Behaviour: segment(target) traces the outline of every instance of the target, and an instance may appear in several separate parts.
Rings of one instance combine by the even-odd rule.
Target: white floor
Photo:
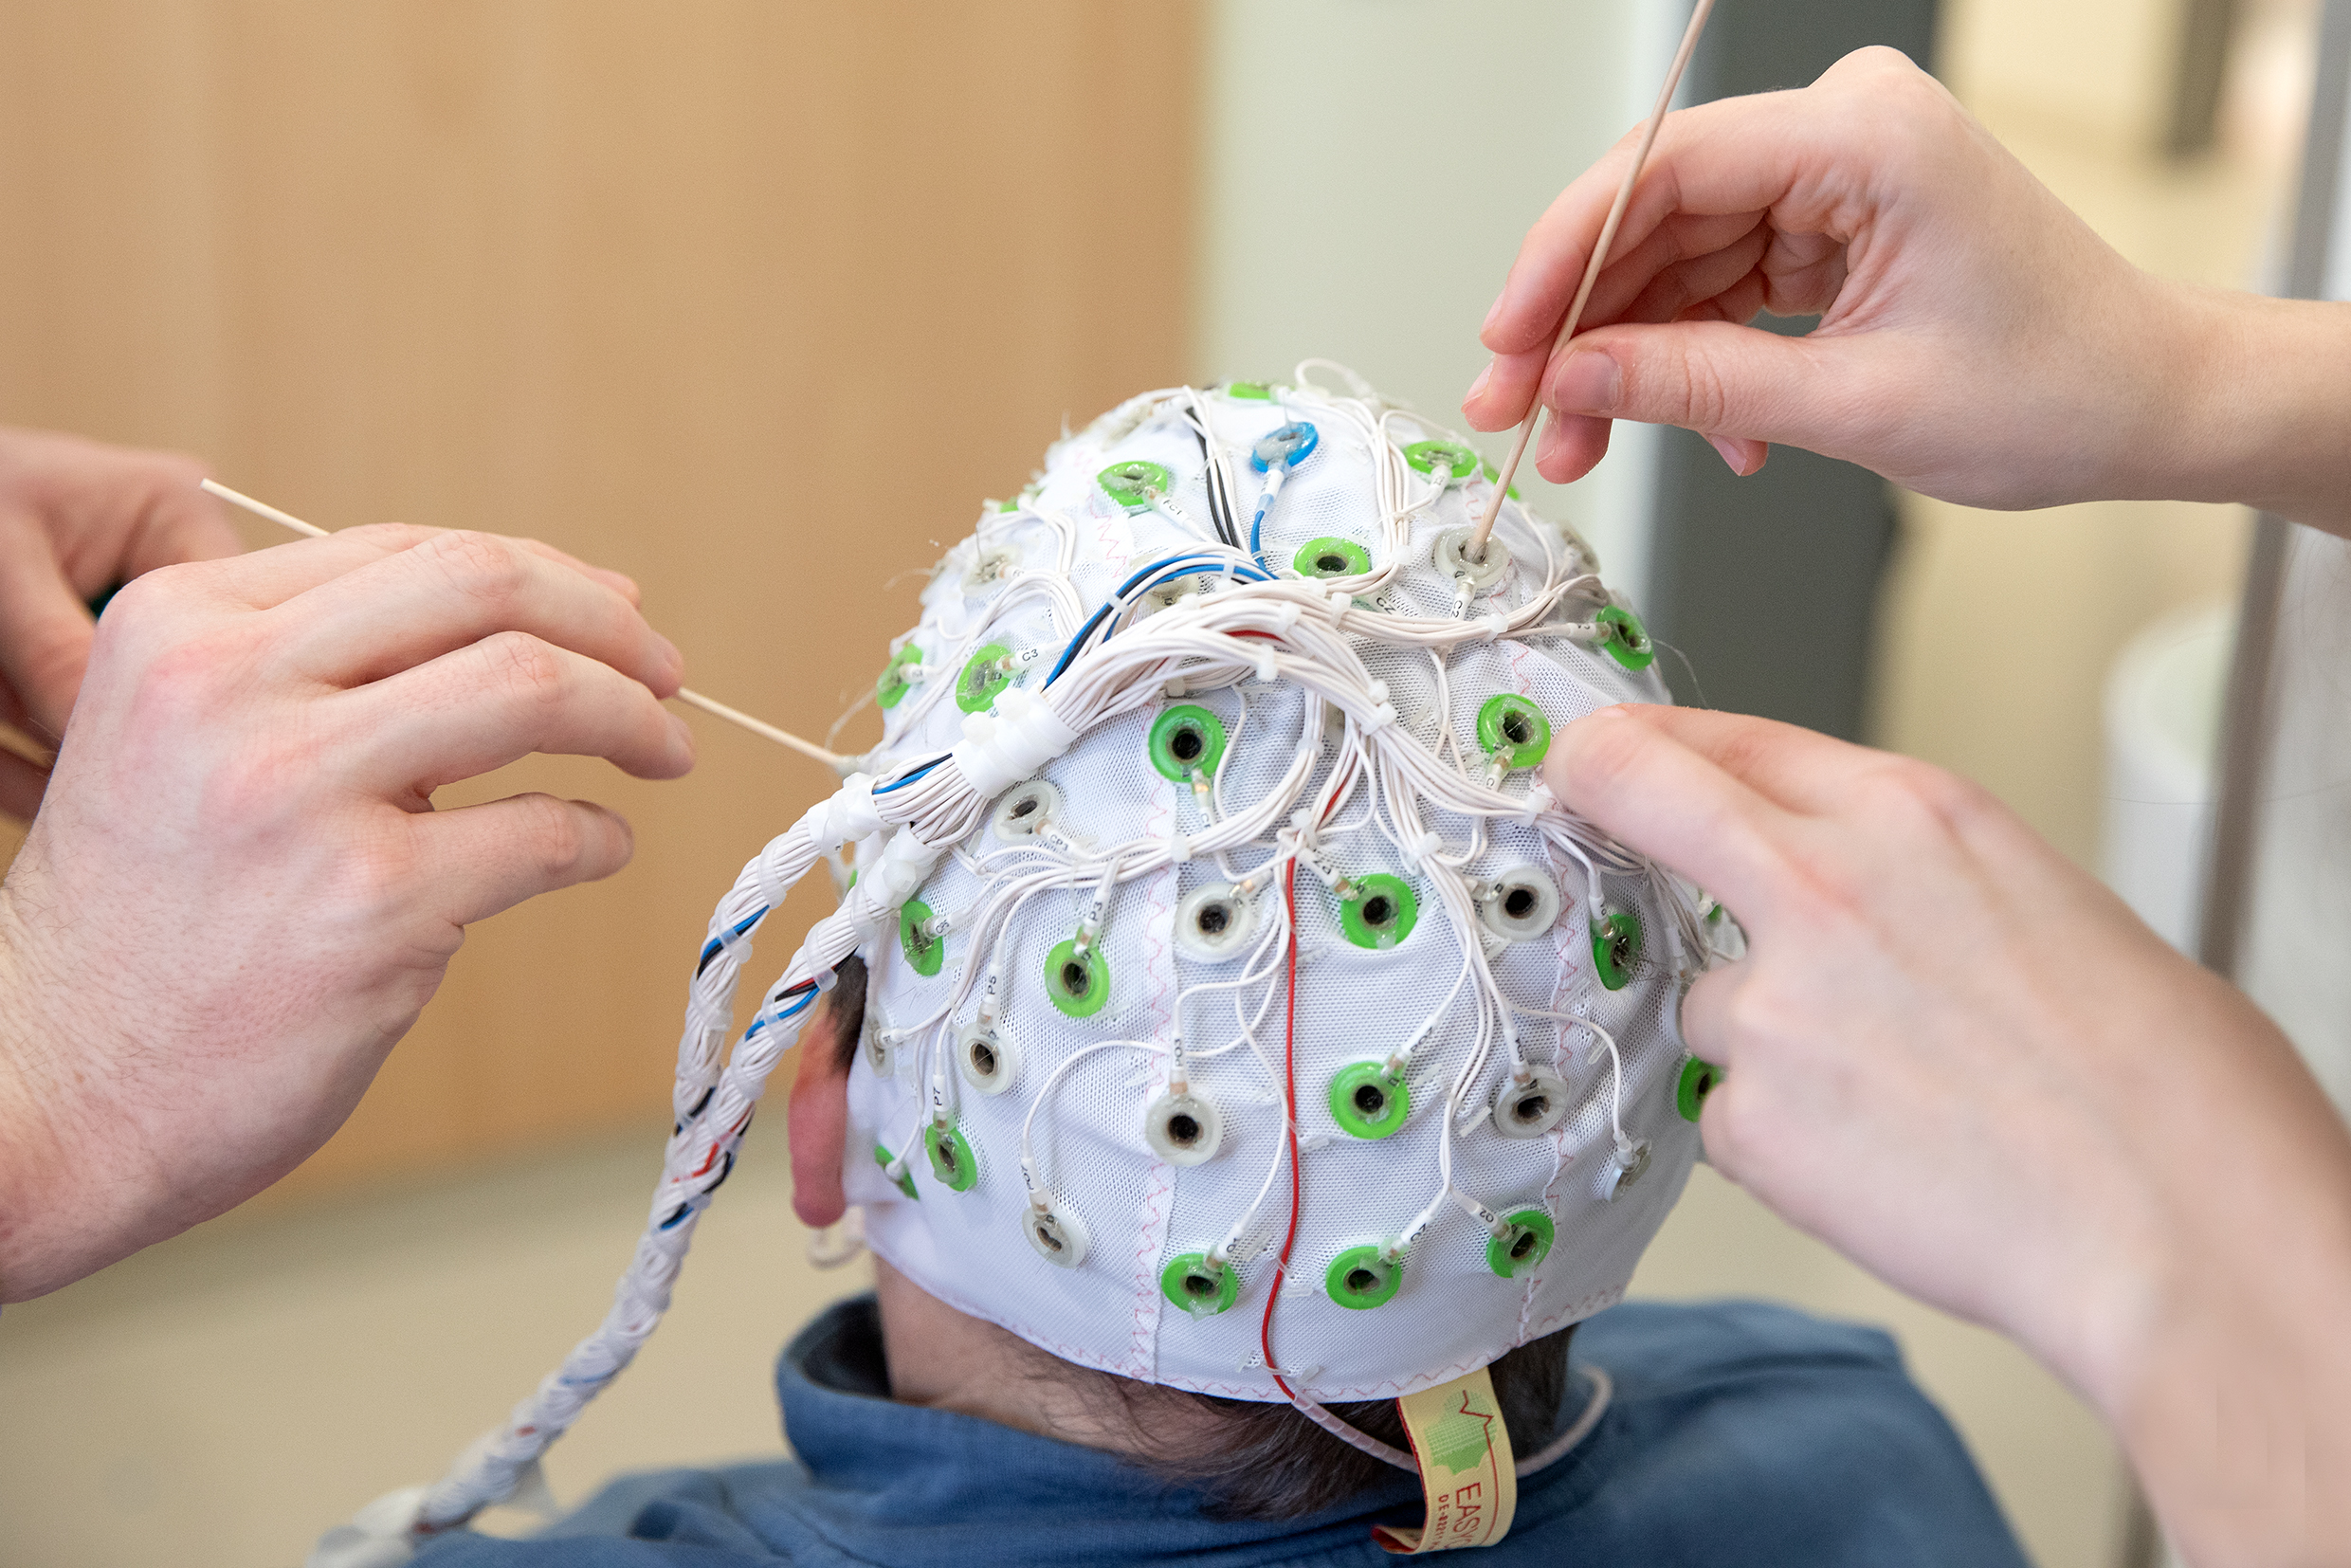
[[[291,1566],[319,1529],[391,1486],[425,1480],[530,1387],[600,1314],[642,1217],[658,1142],[651,1133],[363,1200],[228,1218],[0,1320],[0,1557],[13,1568]],[[1961,1427],[2037,1559],[2049,1568],[2104,1565],[2116,1518],[2115,1464],[2094,1421],[2051,1381],[1996,1338],[1903,1303],[1702,1169],[1635,1286],[1650,1296],[1759,1293],[1895,1327],[1920,1377]],[[805,1231],[790,1214],[781,1137],[763,1122],[738,1175],[706,1218],[668,1321],[636,1363],[549,1458],[550,1481],[567,1503],[614,1470],[781,1451],[768,1367],[791,1330],[825,1301],[863,1286],[863,1267],[825,1275],[804,1262]]]

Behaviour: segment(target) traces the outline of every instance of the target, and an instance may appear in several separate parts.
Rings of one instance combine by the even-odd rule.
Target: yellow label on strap
[[[1506,1536],[1514,1518],[1516,1500],[1516,1460],[1486,1368],[1481,1368],[1464,1377],[1397,1401],[1422,1479],[1428,1512],[1421,1527],[1374,1526],[1374,1539],[1390,1553],[1408,1555],[1492,1544]]]

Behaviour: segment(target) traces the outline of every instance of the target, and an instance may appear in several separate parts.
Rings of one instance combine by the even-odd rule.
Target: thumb
[[[1838,364],[1837,347],[1732,323],[1689,321],[1663,324],[1620,324],[1581,333],[1545,378],[1541,400],[1564,415],[1595,415],[1686,428],[1704,435],[1783,443],[1832,454],[1854,447],[1866,399],[1856,395],[1850,367]]]

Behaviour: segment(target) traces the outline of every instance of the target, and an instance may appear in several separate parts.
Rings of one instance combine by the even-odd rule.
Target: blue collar
[[[1324,1550],[1365,1548],[1373,1522],[1416,1522],[1422,1508],[1417,1479],[1402,1474],[1316,1516],[1285,1522],[1213,1519],[1201,1493],[1166,1482],[1110,1453],[1019,1431],[976,1416],[891,1402],[876,1303],[870,1294],[834,1304],[793,1340],[778,1361],[776,1381],[788,1438],[815,1485],[801,1496],[810,1528],[877,1561],[954,1563],[957,1568],[1093,1563],[1164,1556],[1206,1557],[1229,1565],[1298,1560]],[[1522,1497],[1576,1468],[1574,1454],[1523,1483]],[[1578,1377],[1563,1416],[1571,1421],[1587,1395]]]

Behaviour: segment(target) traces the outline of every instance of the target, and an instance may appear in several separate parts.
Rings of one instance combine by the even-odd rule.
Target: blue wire
[[[872,793],[878,794],[891,792],[912,784],[947,760],[947,757],[942,755],[886,785],[876,788]]]
[[[696,972],[698,976],[706,970],[708,964],[723,948],[723,939],[713,938],[706,945],[701,954]],[[743,936],[770,912],[765,905],[737,924],[730,934],[737,937]]]
[[[1250,534],[1250,557],[1261,565],[1265,564],[1262,550],[1262,525],[1267,514],[1274,491],[1269,486],[1263,490],[1252,520]],[[1285,462],[1279,466],[1285,474],[1289,465]]]
[[[1202,555],[1190,555],[1162,559],[1139,570],[1108,598],[1073,638],[1044,684],[1048,687],[1068,667],[1085,642],[1113,611],[1126,607],[1127,595],[1146,580],[1157,575],[1178,574],[1202,565],[1212,566],[1259,581],[1273,581],[1271,574],[1259,567],[1239,565],[1225,557]]]
[[[817,994],[811,982],[802,982],[809,989],[793,1005],[771,1016],[764,1013],[747,1030],[744,1038],[746,1042],[757,1033],[770,1022],[780,1024],[797,1015],[813,1004]]]

